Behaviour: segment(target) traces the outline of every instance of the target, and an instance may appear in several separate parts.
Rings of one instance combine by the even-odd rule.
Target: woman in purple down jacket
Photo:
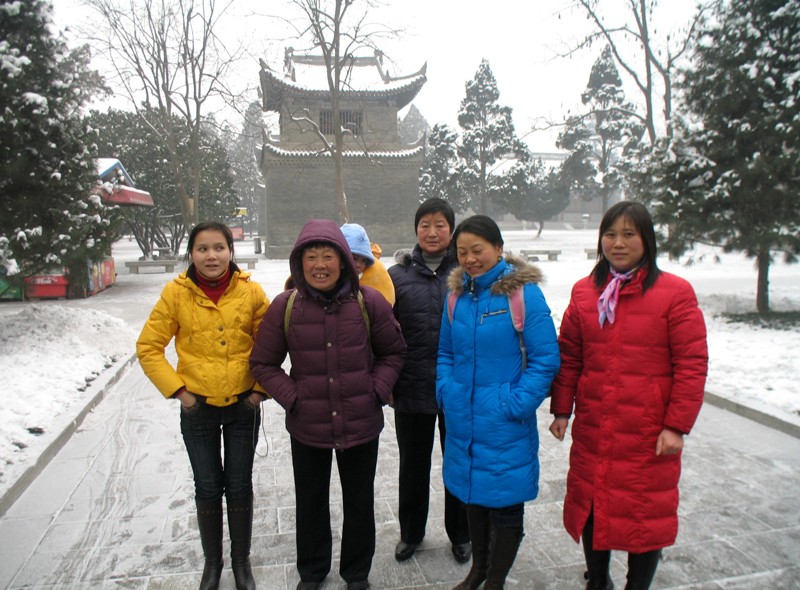
[[[334,221],[312,219],[303,226],[290,256],[290,270],[296,289],[278,294],[263,320],[250,359],[253,376],[286,411],[286,427],[290,434],[295,485],[297,565],[301,580],[298,590],[315,590],[330,572],[332,553],[329,499],[332,449],[335,453],[342,489],[344,518],[339,572],[350,590],[369,589],[368,577],[375,549],[374,484],[379,438],[384,423],[382,406],[387,403],[403,364],[406,346],[390,305],[377,290],[361,286],[346,239]],[[281,367],[288,352],[292,364],[289,375]]]

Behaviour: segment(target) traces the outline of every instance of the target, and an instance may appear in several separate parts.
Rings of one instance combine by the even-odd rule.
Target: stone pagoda
[[[383,69],[381,53],[373,56],[354,58],[348,72],[346,88],[340,92],[340,125],[346,129],[343,164],[345,189],[351,222],[365,226],[372,242],[377,242],[389,256],[395,249],[414,245],[413,216],[419,202],[418,178],[424,157],[424,136],[412,144],[403,143],[398,134],[398,112],[411,103],[426,81],[425,65],[415,74],[397,78],[389,76]],[[298,55],[290,48],[286,50],[283,73],[274,72],[262,60],[260,74],[262,109],[279,115],[279,136],[264,136],[260,157],[260,164],[265,183],[265,193],[259,208],[259,234],[265,236],[265,255],[272,258],[287,258],[303,224],[311,218],[325,218],[339,221],[334,163],[315,127],[333,144],[332,101],[326,80],[326,69],[320,56]]]

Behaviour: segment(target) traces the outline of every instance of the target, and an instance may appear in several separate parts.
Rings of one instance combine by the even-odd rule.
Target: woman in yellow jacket
[[[222,550],[222,496],[226,497],[232,566],[237,590],[255,589],[249,558],[251,541],[253,508],[252,469],[260,419],[259,403],[268,397],[249,371],[249,358],[257,330],[269,304],[265,291],[233,262],[233,239],[229,228],[221,222],[205,221],[194,227],[189,237],[187,254],[190,264],[186,271],[166,285],[137,341],[137,356],[146,375],[166,398],[179,399],[181,406],[181,430],[194,475],[197,516],[205,562],[200,590],[214,590],[218,588],[223,567]],[[178,360],[176,369],[166,360],[165,349],[174,336]],[[221,458],[221,442],[224,442],[224,462]]]

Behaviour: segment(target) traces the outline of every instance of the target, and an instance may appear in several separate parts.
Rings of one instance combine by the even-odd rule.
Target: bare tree
[[[104,22],[105,37],[97,40],[116,74],[116,81],[126,97],[168,150],[170,167],[177,189],[185,230],[198,222],[201,191],[201,129],[208,121],[211,99],[229,99],[232,94],[226,84],[226,75],[230,73],[239,56],[228,51],[215,30],[231,1],[203,0],[85,0]],[[180,154],[187,150],[190,158],[182,158]],[[175,129],[176,121],[180,121],[183,129]]]
[[[328,89],[330,93],[333,127],[333,143],[329,140],[307,113],[298,113],[293,116],[294,121],[301,121],[313,128],[331,157],[334,165],[337,201],[341,223],[349,222],[349,213],[345,188],[343,163],[345,138],[352,130],[341,124],[341,95],[349,88],[352,70],[364,57],[357,54],[369,52],[370,56],[365,58],[382,60],[383,54],[378,46],[379,41],[396,36],[397,32],[369,19],[370,11],[381,5],[373,0],[292,0],[292,4],[299,8],[303,15],[303,22],[290,22],[298,38],[309,42],[308,51],[319,52],[316,56],[301,57],[301,51],[292,50],[294,62],[305,59],[308,64],[316,61],[325,67]]]
[[[686,53],[699,22],[709,6],[700,5],[683,30],[678,34],[669,34],[659,37],[658,28],[653,21],[654,10],[658,4],[658,0],[624,0],[626,18],[619,24],[611,24],[611,20],[600,8],[608,8],[610,2],[597,0],[575,0],[573,6],[584,12],[594,29],[564,55],[570,55],[590,46],[597,41],[603,41],[608,44],[617,63],[631,77],[642,96],[645,106],[644,124],[650,143],[654,143],[660,134],[657,129],[657,103],[660,102],[665,126],[664,132],[667,138],[672,138],[673,78],[677,64]],[[641,54],[630,52],[631,40]],[[661,97],[656,96],[661,91]]]

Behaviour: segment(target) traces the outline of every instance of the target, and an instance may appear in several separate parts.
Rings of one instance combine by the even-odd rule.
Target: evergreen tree
[[[459,190],[457,169],[458,165],[457,142],[458,138],[457,133],[445,124],[435,124],[430,134],[424,163],[420,173],[420,198],[421,202],[429,198],[438,197],[448,201],[456,212],[462,212],[467,209],[468,203]]]
[[[144,255],[150,259],[155,247],[171,247],[170,236],[160,220],[182,217],[168,160],[169,155],[164,145],[156,137],[137,113],[115,109],[104,112],[93,111],[90,115],[90,123],[98,132],[98,156],[119,159],[135,183],[136,188],[150,192],[155,207],[134,207],[124,209],[123,214],[128,230],[135,238]]]
[[[125,211],[124,215],[144,254],[150,257],[154,246],[171,248],[174,254],[178,254],[186,231],[179,193],[172,170],[169,151],[147,121],[154,119],[144,105],[139,113],[110,109],[106,113],[92,112],[90,121],[98,133],[99,156],[118,158],[135,181],[137,188],[148,191],[153,198],[156,207],[145,210],[131,209]],[[212,131],[213,125],[206,125],[199,132],[200,148],[199,157],[195,157],[201,180],[197,202],[199,218],[229,221],[238,205],[233,186],[233,177],[224,144]],[[187,134],[180,136],[178,155],[184,165],[183,170],[189,170],[188,163],[193,156]],[[175,129],[180,128],[175,121]]]
[[[542,161],[538,160],[527,165],[521,164],[517,165],[513,171],[504,177],[505,186],[502,187],[502,197],[508,211],[520,220],[531,221],[537,224],[537,237],[543,232],[545,221],[562,212],[569,205],[570,197],[570,187],[564,181],[558,170],[545,171]]]
[[[0,267],[9,275],[29,276],[53,266],[68,268],[72,285],[79,291],[87,285],[89,259],[99,260],[109,253],[113,232],[114,208],[106,208],[99,198],[90,194],[97,177],[92,131],[82,117],[82,109],[89,97],[103,87],[99,75],[88,69],[89,53],[86,47],[70,51],[61,37],[54,36],[50,4],[44,0],[16,1],[0,0]]]
[[[417,108],[412,103],[405,117],[398,122],[398,133],[401,140],[408,144],[414,144],[422,138],[430,135],[431,129],[427,121]]]
[[[505,186],[502,176],[514,160],[526,161],[529,157],[526,148],[517,137],[512,120],[512,108],[498,105],[499,91],[488,61],[483,59],[473,80],[466,82],[466,95],[461,104],[458,121],[462,130],[459,152],[460,159],[459,174],[462,189],[470,200],[470,206],[483,214],[490,214],[489,198],[491,194],[500,195],[500,187]]]
[[[246,208],[247,212],[243,219],[245,225],[254,228],[258,227],[259,204],[263,193],[263,180],[260,169],[260,163],[257,158],[263,138],[264,130],[261,105],[256,101],[249,105],[245,115],[241,131],[234,137],[227,140],[228,157],[230,162],[234,181],[234,189],[236,193],[241,207]]]
[[[655,191],[655,220],[670,225],[666,245],[672,254],[681,254],[696,241],[721,245],[725,251],[740,251],[755,259],[758,271],[756,304],[759,313],[769,312],[768,275],[774,254],[782,253],[786,263],[795,263],[800,247],[800,119],[800,4],[795,0],[733,0],[718,8],[714,17],[703,24],[696,48],[695,68],[685,72],[682,85],[686,93],[687,119],[676,141],[661,146],[642,172],[640,189]]]
[[[602,211],[607,210],[611,200],[622,188],[624,175],[621,169],[623,152],[638,141],[644,132],[644,125],[641,117],[635,113],[635,106],[625,100],[622,84],[610,47],[606,46],[601,55],[594,64],[585,90],[581,95],[582,103],[588,107],[587,113],[570,117],[557,142],[558,147],[571,152],[562,165],[563,182],[569,185],[572,191],[586,201],[599,197],[602,201]]]

